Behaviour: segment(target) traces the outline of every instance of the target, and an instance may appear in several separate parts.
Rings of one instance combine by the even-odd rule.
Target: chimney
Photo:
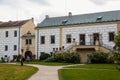
[[[47,18],[45,19],[49,19],[49,15],[44,16]]]
[[[34,18],[32,16],[31,20],[34,22]]]
[[[12,20],[7,21],[10,22],[12,22]]]
[[[69,15],[67,16],[71,17],[72,16],[72,12],[69,12]]]

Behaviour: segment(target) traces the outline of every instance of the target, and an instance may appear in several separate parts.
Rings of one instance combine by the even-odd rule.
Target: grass
[[[38,70],[38,69],[33,67],[27,66],[14,65],[10,64],[0,64],[0,80],[26,80]]]
[[[116,69],[116,66],[118,65],[112,64],[88,64],[86,65],[82,65],[76,66],[64,67],[67,68],[82,68],[95,69]]]
[[[120,80],[119,74],[120,76],[120,71],[116,70],[115,69],[115,65],[109,64],[87,64],[89,65],[84,65],[76,66],[68,67],[61,69],[57,72],[59,72],[59,80]]]
[[[66,65],[70,65],[72,63],[64,63],[52,62],[48,62],[36,61],[30,61],[29,63],[25,62],[25,64],[36,64],[40,65],[53,66],[59,66]]]

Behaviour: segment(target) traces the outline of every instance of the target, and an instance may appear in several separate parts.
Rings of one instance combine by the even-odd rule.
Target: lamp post
[[[22,54],[21,59],[21,66],[23,66],[23,53],[24,49],[21,49]]]

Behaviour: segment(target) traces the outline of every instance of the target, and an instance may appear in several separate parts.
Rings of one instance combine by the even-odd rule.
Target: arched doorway
[[[29,56],[31,60],[32,58],[32,52],[30,51],[26,51],[25,54],[25,58],[26,60],[27,56]]]

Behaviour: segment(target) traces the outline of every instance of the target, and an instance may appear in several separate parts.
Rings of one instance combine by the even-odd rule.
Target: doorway
[[[99,33],[94,33],[93,36],[93,44],[95,45],[97,39],[99,42]]]
[[[85,45],[85,34],[80,34],[79,39],[79,45]]]
[[[30,51],[26,51],[25,54],[25,58],[26,60],[27,56],[29,56],[31,61],[32,57],[32,52]]]

